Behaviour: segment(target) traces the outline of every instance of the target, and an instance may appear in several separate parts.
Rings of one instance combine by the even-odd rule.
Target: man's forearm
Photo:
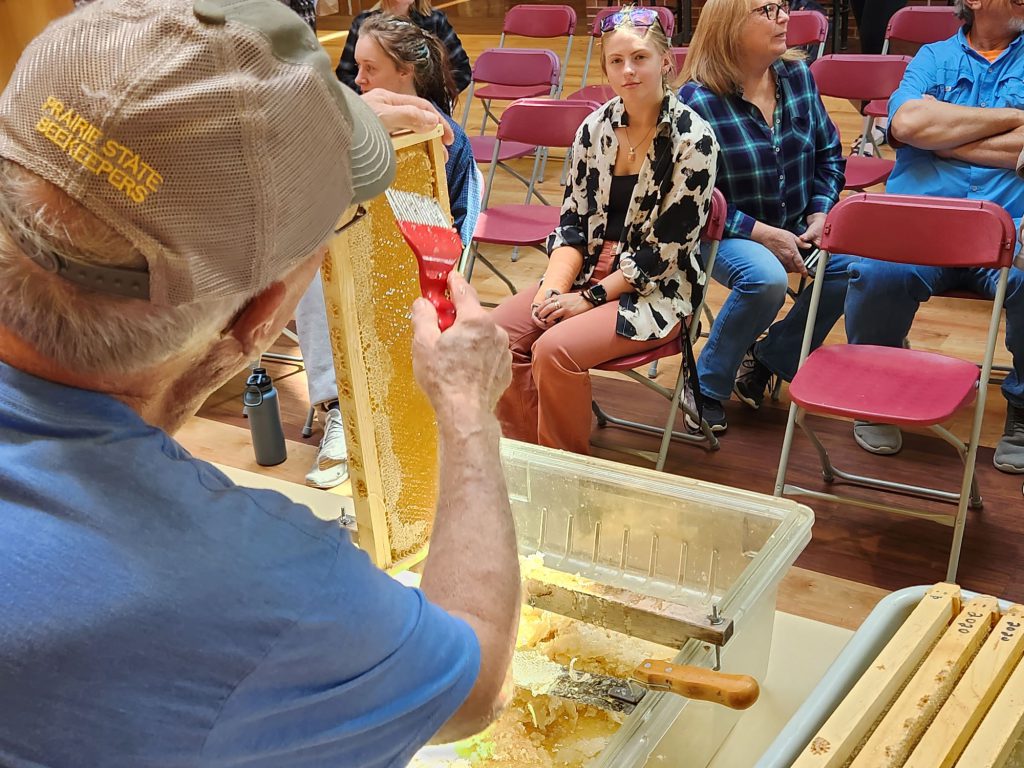
[[[432,602],[468,622],[477,634],[481,648],[481,678],[491,684],[475,688],[467,705],[471,710],[492,706],[510,663],[518,622],[520,601],[520,579],[515,531],[499,451],[500,428],[493,414],[462,413],[458,419],[439,418],[439,454],[440,480],[438,505],[421,587]],[[487,711],[478,711],[478,717],[487,718]]]
[[[928,98],[908,101],[899,108],[891,121],[889,131],[896,142],[927,150],[948,150],[1012,131],[1024,125],[1024,111],[1010,108],[969,107],[949,104]]]
[[[957,160],[979,166],[1014,170],[1024,145],[1024,127],[951,149],[937,152],[940,157]]]

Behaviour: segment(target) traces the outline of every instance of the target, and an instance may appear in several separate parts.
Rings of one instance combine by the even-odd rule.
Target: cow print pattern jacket
[[[648,340],[667,337],[681,317],[689,316],[702,299],[706,278],[699,252],[700,233],[709,212],[717,165],[718,145],[711,126],[669,91],[664,99],[659,120],[629,204],[617,256],[619,270],[635,291],[620,296],[615,333],[629,339]],[[560,246],[571,246],[584,253],[583,267],[574,280],[573,289],[585,288],[596,266],[604,240],[612,174],[619,146],[615,128],[628,125],[628,117],[620,98],[615,98],[589,116],[581,126],[571,151],[570,168],[558,226],[546,241],[548,254]]]

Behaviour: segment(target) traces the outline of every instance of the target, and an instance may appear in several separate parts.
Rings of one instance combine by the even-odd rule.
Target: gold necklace
[[[631,162],[636,160],[636,148],[643,144],[652,133],[658,122],[655,122],[644,137],[635,145],[633,145],[629,137],[628,126],[623,126],[627,145],[629,146],[628,159]]]

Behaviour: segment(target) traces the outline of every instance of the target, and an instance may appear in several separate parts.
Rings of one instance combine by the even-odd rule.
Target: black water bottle
[[[246,409],[256,461],[263,466],[272,466],[284,462],[287,457],[286,445],[281,421],[278,394],[265,368],[254,368],[247,380],[243,399]]]

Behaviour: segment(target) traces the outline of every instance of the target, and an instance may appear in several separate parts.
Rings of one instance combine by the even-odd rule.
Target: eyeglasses
[[[780,11],[789,14],[790,6],[788,1],[784,0],[780,3],[769,3],[751,10],[752,14],[762,13],[768,21],[776,21]]]
[[[650,8],[630,8],[614,12],[602,20],[600,29],[602,33],[610,32],[618,27],[628,23],[637,28],[646,29],[659,23],[659,18],[657,12]]]

